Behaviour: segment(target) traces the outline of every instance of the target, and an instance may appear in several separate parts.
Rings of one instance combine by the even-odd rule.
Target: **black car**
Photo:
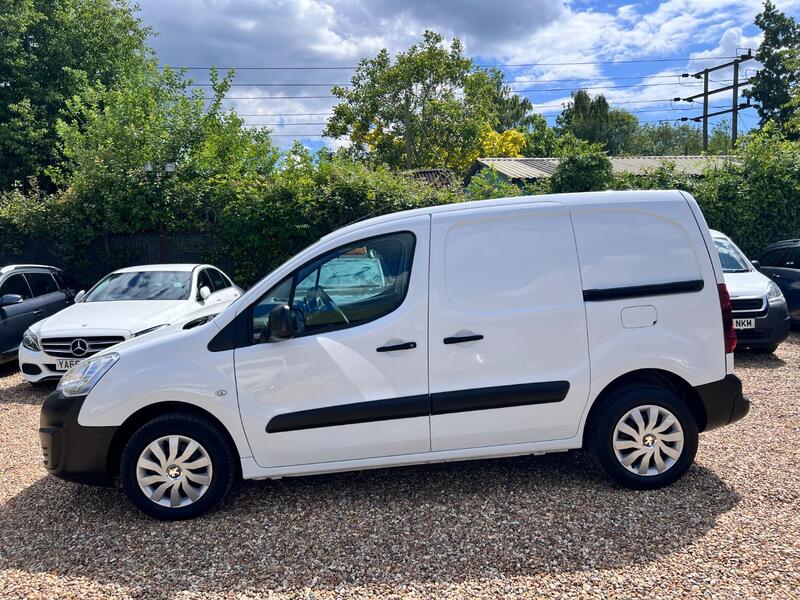
[[[55,267],[39,265],[13,265],[0,268],[0,364],[16,359],[18,349],[26,329],[36,322],[52,315],[74,302],[75,291],[62,271]]]
[[[781,290],[786,299],[791,319],[794,324],[800,323],[800,239],[794,239],[777,242],[768,246],[761,254],[757,261],[760,271],[773,280]]]

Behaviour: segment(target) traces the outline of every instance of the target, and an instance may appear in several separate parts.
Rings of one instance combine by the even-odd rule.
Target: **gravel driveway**
[[[37,438],[39,407],[47,391],[26,385],[12,367],[0,367],[0,595],[4,597],[189,597],[202,596],[385,597],[566,596],[800,598],[800,336],[795,332],[774,356],[738,356],[736,368],[753,403],[751,414],[738,424],[702,436],[696,466],[672,488],[639,493],[613,487],[583,452],[245,483],[213,514],[192,522],[162,523],[148,519],[132,508],[120,491],[79,486],[45,476]]]

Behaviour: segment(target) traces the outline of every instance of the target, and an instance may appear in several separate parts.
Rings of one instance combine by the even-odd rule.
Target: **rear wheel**
[[[636,489],[651,489],[671,484],[682,476],[692,464],[697,450],[698,438],[697,424],[685,403],[679,396],[670,390],[654,386],[625,387],[608,403],[595,421],[590,432],[590,444],[597,461],[611,477],[624,486]]]
[[[215,426],[196,416],[179,413],[170,413],[156,418],[146,423],[135,432],[124,449],[121,464],[122,487],[129,498],[140,510],[158,519],[177,520],[197,517],[212,508],[230,489],[236,474],[233,449]]]

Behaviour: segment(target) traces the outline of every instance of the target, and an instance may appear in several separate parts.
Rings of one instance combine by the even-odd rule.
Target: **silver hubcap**
[[[684,434],[679,422],[671,412],[661,406],[645,405],[634,408],[627,413],[618,421],[613,434],[613,446],[617,459],[628,470],[640,476],[652,476],[660,474],[672,467],[681,455],[684,443]]]
[[[172,508],[184,507],[196,502],[207,491],[212,479],[212,463],[206,450],[197,442],[183,435],[168,435],[155,440],[144,449],[137,462],[136,475],[139,486],[145,495],[152,501],[160,505]]]

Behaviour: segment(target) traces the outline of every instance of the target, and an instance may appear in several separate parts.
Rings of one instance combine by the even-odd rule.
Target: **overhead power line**
[[[693,61],[732,59],[736,56],[717,56],[715,57],[683,57],[665,58],[586,61],[546,62],[530,63],[507,63],[479,64],[474,66],[481,68],[494,68],[503,67],[516,68],[546,66],[598,65],[617,64],[640,64]],[[354,70],[358,66],[310,66],[305,65],[301,66],[190,66],[170,67],[175,69],[196,70],[208,70],[216,68],[218,70],[298,70],[302,71],[309,70]],[[159,69],[169,67],[171,65],[159,65]]]

